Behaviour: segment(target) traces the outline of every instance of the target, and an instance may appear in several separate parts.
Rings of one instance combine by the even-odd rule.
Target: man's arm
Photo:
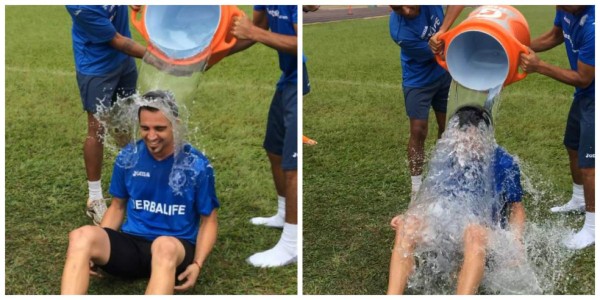
[[[543,34],[532,41],[530,47],[533,51],[537,52],[541,52],[546,51],[555,47],[563,43],[564,42],[564,38],[561,27],[554,26],[551,30]]]
[[[232,54],[244,50],[257,42],[261,43],[276,50],[292,54],[297,54],[297,36],[284,35],[272,32],[268,30],[268,19],[266,15],[266,11],[254,11],[252,23],[245,15],[235,19],[231,33],[239,39],[237,44],[232,49],[229,54]],[[293,25],[296,32],[297,32],[297,25]],[[242,42],[247,39],[249,41]]]
[[[434,54],[441,54],[443,50],[444,46],[443,42],[437,39],[440,35],[448,31],[449,28],[453,25],[455,21],[461,13],[465,6],[463,5],[448,5],[445,13],[444,20],[441,25],[438,31],[431,37],[429,41],[429,45],[431,49]]]
[[[131,39],[121,35],[117,32],[114,38],[109,42],[110,46],[128,55],[138,58],[143,58],[146,50],[144,46],[143,46]]]
[[[526,216],[524,206],[521,202],[513,202],[510,207],[509,224],[510,229],[515,235],[518,239],[522,241],[523,234],[525,227],[525,220]]]
[[[125,215],[126,203],[124,199],[113,197],[110,207],[107,210],[101,222],[100,227],[104,227],[112,229],[118,231],[122,224]]]
[[[588,65],[580,61],[577,64],[577,70],[565,69],[552,65],[540,59],[533,50],[528,54],[521,53],[521,61],[520,65],[522,70],[528,73],[539,73],[547,76],[566,84],[580,88],[586,88],[591,84],[595,77],[595,66]]]

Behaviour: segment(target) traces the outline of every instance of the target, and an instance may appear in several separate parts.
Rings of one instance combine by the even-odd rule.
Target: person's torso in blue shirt
[[[412,87],[423,87],[433,82],[446,72],[435,60],[434,55],[428,45],[429,38],[437,32],[442,23],[444,18],[442,6],[433,6],[421,5],[420,12],[415,18],[411,19],[406,18],[394,12],[390,14],[389,28],[391,37],[401,48],[401,61],[403,86]]]
[[[135,147],[131,145],[126,146],[118,155],[130,158],[134,148],[137,152],[137,161],[132,168],[123,168],[119,166],[119,156],[115,164],[110,187],[111,196],[127,200],[127,219],[121,228],[123,232],[153,240],[159,236],[171,236],[183,239],[195,244],[201,215],[208,216],[219,204],[215,193],[213,169],[208,160],[199,152],[189,145],[185,146],[183,152],[186,156],[186,162],[185,167],[188,171],[187,182],[180,194],[175,193],[169,185],[169,176],[173,168],[174,160],[173,156],[158,162],[150,155],[144,142],[140,140]]]
[[[562,28],[566,50],[571,68],[573,70],[577,70],[577,64],[578,60],[590,66],[595,66],[595,10],[594,6],[588,6],[584,11],[576,16],[561,10],[557,10],[554,25],[558,27]],[[595,79],[587,88],[580,88],[576,87],[575,97],[582,95],[595,97]]]
[[[286,35],[296,36],[297,34],[293,26],[297,24],[297,6],[293,5],[258,5],[254,6],[254,11],[266,11],[270,30],[275,33]],[[297,84],[297,55],[278,51],[279,63],[280,68],[283,72],[277,84],[280,86],[284,84]]]
[[[76,71],[85,75],[105,75],[117,69],[128,56],[110,46],[109,43],[115,36],[117,32],[126,37],[131,38],[128,21],[128,9],[126,5],[66,5],[67,10],[71,16],[73,23],[72,31],[73,49],[75,59]]]

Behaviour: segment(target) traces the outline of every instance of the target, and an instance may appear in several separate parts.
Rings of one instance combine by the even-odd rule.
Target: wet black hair
[[[465,125],[470,126],[478,126],[483,120],[488,128],[491,124],[491,118],[488,112],[484,109],[479,107],[471,106],[466,106],[459,109],[456,113],[459,123],[459,128],[463,128]]]
[[[178,108],[175,99],[173,95],[170,91],[158,90],[153,90],[146,93],[142,95],[142,99],[149,101],[164,99],[164,102],[168,107],[176,119],[179,115]],[[158,111],[159,109],[153,106],[141,105],[138,111],[138,119],[142,109],[145,109],[154,112]]]

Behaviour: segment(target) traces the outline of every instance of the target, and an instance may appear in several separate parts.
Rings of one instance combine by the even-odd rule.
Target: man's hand
[[[140,10],[142,6],[140,5],[129,5],[129,6],[132,10],[137,12],[138,11]]]
[[[395,230],[397,230],[400,223],[401,223],[403,216],[404,215],[398,215],[391,219],[390,226]]]
[[[443,55],[444,43],[443,41],[438,39],[438,38],[441,33],[439,32],[437,32],[430,38],[428,43],[431,50],[434,54],[439,55]]]
[[[245,15],[241,16],[238,16],[234,17],[234,22],[232,27],[231,32],[236,38],[241,39],[248,39],[253,40],[252,36],[254,28],[255,27],[250,19]]]
[[[538,71],[538,67],[540,66],[541,61],[537,55],[533,50],[529,49],[529,54],[523,53],[521,53],[520,58],[520,67],[524,72],[529,73],[534,73]]]
[[[89,272],[90,276],[99,277],[97,278],[102,278],[104,277],[100,272],[97,266],[91,261],[89,262],[90,266]]]
[[[192,263],[187,267],[185,271],[180,274],[177,278],[179,281],[183,281],[184,282],[180,285],[176,286],[174,288],[175,291],[182,292],[187,290],[195,286],[195,285],[200,273],[200,266],[195,263]]]

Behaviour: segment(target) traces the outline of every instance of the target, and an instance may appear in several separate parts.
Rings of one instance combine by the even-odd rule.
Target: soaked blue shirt
[[[432,83],[446,72],[435,60],[434,55],[428,44],[430,37],[437,33],[443,21],[444,17],[443,9],[441,5],[422,5],[420,8],[420,13],[413,19],[406,18],[394,12],[390,13],[389,26],[390,34],[395,43],[401,47],[400,59],[401,61],[403,86],[410,87],[424,87]]]
[[[182,152],[185,157],[184,163],[178,163],[177,165],[183,176],[174,177],[173,181],[169,184],[170,176],[174,163],[174,155],[161,161],[155,160],[149,152],[144,142],[140,139],[135,146],[129,144],[119,154],[115,163],[109,191],[113,197],[124,199],[127,203],[127,218],[122,227],[123,232],[141,237],[151,241],[160,236],[169,236],[181,238],[195,245],[201,217],[210,215],[219,205],[214,186],[214,180],[213,169],[208,160],[204,155],[189,145],[185,145]],[[173,191],[172,185],[178,185],[183,187],[178,194]],[[121,166],[130,164],[134,166],[126,168]]]
[[[582,13],[575,15],[565,12],[561,10],[557,10],[554,22],[554,25],[561,28],[563,32],[565,46],[571,69],[576,71],[578,61],[591,66],[595,66],[595,6],[589,5]],[[574,96],[586,96],[595,97],[595,79],[588,87],[584,88],[577,87]]]
[[[285,35],[298,36],[294,27],[297,23],[297,11],[298,9],[296,5],[254,5],[254,11],[266,11],[267,14],[269,27],[272,32]],[[282,72],[282,74],[277,84],[279,88],[284,84],[297,84],[297,55],[278,51],[279,61],[279,66]]]
[[[131,34],[129,28],[128,9],[126,5],[66,5],[67,10],[71,16],[73,22],[72,31],[73,49],[75,60],[76,71],[85,75],[105,75],[117,69],[128,56],[120,51],[115,49],[108,44],[118,33],[126,37],[131,38]]]

